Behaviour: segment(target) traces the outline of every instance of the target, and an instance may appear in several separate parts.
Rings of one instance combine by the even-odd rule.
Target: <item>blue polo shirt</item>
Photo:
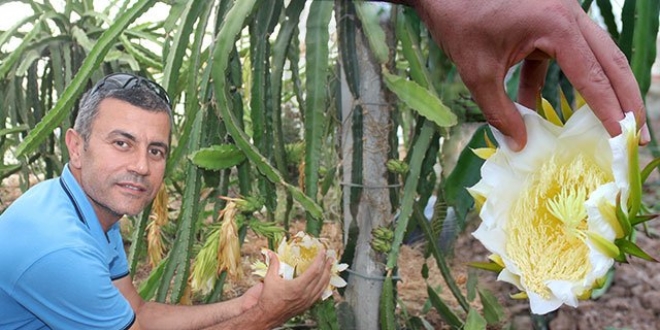
[[[107,233],[103,231],[90,202],[66,165],[60,178],[45,181],[34,186],[14,202],[0,217],[0,329],[127,329],[134,323],[135,315],[129,303],[111,281],[128,276],[128,267],[118,222]]]

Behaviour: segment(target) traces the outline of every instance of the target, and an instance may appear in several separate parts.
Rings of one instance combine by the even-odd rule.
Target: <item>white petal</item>
[[[599,167],[609,169],[612,162],[612,155],[609,151],[608,144],[609,135],[600,121],[589,107],[585,105],[574,113],[566,124],[563,131],[559,137],[559,143],[563,146],[557,151],[565,157],[572,158],[578,154],[585,155],[594,160]]]
[[[289,280],[293,279],[294,275],[294,268],[286,263],[282,262],[280,262],[279,275],[283,277],[285,279]]]
[[[493,227],[489,228],[483,222],[472,235],[476,238],[491,252],[499,255],[503,257],[506,256],[506,251],[505,247],[506,241],[506,233],[499,227]]]
[[[636,124],[633,114],[629,112],[621,122],[622,134],[612,138],[609,141],[610,146],[613,156],[612,165],[612,169],[616,183],[621,191],[621,197],[622,203],[628,200],[629,190],[629,170],[628,157],[630,150],[628,150],[628,139],[634,138],[636,131]]]
[[[347,283],[342,277],[338,276],[332,276],[330,280],[330,284],[333,286],[338,288],[343,287],[347,285]]]
[[[588,199],[585,203],[585,206],[587,213],[588,230],[598,234],[609,241],[613,241],[616,237],[616,233],[609,222],[605,220],[599,209],[598,205],[604,201],[613,205],[616,205],[616,196],[618,193],[618,189],[615,183],[607,183],[599,187],[591,193]]]
[[[321,298],[322,300],[326,300],[328,298],[332,295],[332,290],[330,289],[326,289],[323,293],[322,297]]]
[[[533,292],[526,292],[529,298],[530,304],[530,308],[533,314],[541,315],[546,314],[553,311],[557,309],[562,305],[562,301],[554,297],[548,300],[545,299],[539,295]]]
[[[285,236],[281,241],[278,247],[277,252],[278,255],[285,255],[287,250],[288,250],[288,246],[287,241]],[[263,255],[268,255],[266,254],[262,251]]]
[[[341,272],[347,269],[348,268],[348,264],[344,263],[340,263],[342,264],[338,264],[336,267],[337,272]]]
[[[520,277],[518,275],[514,274],[507,269],[505,267],[498,275],[497,280],[509,283],[515,285],[519,290],[524,291],[526,290],[522,285],[520,281]]]
[[[591,287],[596,280],[604,276],[613,265],[615,260],[605,255],[588,240],[585,242],[588,246],[590,251],[589,255],[589,259],[592,266],[592,269],[584,280],[585,286]]]
[[[537,113],[519,104],[515,105],[523,117],[528,135],[527,145],[524,149],[518,152],[514,152],[507,147],[505,136],[495,129],[493,129],[493,133],[499,144],[500,149],[495,154],[502,153],[508,158],[515,155],[516,161],[509,164],[513,170],[527,173],[532,172],[542,165],[548,157],[548,152],[555,150],[557,136],[561,133],[561,128],[556,126],[540,117]]]
[[[578,307],[578,299],[576,295],[575,291],[583,291],[579,287],[581,286],[573,282],[561,280],[552,280],[546,282],[547,287],[549,288],[554,296],[565,304],[574,307]]]

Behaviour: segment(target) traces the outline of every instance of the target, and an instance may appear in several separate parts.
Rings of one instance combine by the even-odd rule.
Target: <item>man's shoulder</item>
[[[0,217],[0,264],[11,265],[14,270],[20,268],[63,246],[79,245],[83,246],[85,241],[90,239],[78,217],[75,209],[67,199],[65,194],[59,186],[58,179],[53,179],[37,184],[16,200],[4,212]]]
[[[0,216],[0,225],[6,220],[12,218],[19,217],[23,219],[31,219],[52,218],[56,215],[69,213],[74,210],[72,205],[70,206],[67,196],[61,185],[60,180],[56,178],[47,180],[39,183],[29,189],[13,202]]]

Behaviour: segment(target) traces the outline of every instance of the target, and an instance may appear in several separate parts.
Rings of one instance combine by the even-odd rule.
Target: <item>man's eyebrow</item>
[[[137,138],[132,134],[123,130],[115,129],[108,134],[108,136],[119,135],[120,135],[132,141],[137,141]]]
[[[132,141],[136,142],[137,140],[136,136],[128,132],[121,130],[117,129],[112,131],[107,136],[120,135]],[[150,146],[154,146],[164,148],[166,153],[169,151],[169,144],[165,142],[158,141],[154,141],[149,143]]]

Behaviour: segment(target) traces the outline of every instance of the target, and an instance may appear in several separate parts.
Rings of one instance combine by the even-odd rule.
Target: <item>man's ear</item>
[[[84,145],[84,141],[81,135],[70,127],[66,132],[65,137],[65,141],[69,154],[69,165],[77,168],[81,168],[81,155],[83,151]]]

